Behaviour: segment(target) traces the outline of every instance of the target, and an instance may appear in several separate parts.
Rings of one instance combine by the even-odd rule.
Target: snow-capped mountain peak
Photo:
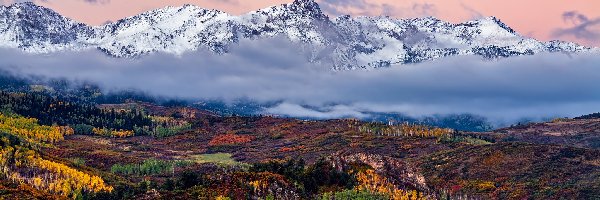
[[[207,49],[218,54],[227,53],[241,39],[256,39],[283,36],[300,47],[311,52],[310,61],[315,62],[331,63],[333,70],[366,69],[434,60],[443,57],[465,55],[479,55],[485,58],[492,58],[527,55],[543,52],[567,51],[572,52],[599,51],[572,43],[558,41],[542,42],[522,36],[496,17],[489,17],[457,24],[453,24],[433,17],[406,19],[395,19],[388,17],[353,17],[346,15],[331,19],[323,13],[318,4],[313,0],[296,0],[291,3],[273,6],[237,16],[218,11],[187,4],[180,7],[168,7],[149,11],[111,23],[94,27],[76,22],[53,11],[30,2],[18,3],[8,6],[0,6],[0,47],[21,49],[33,53],[44,53],[67,50],[98,49],[112,56],[119,57],[137,57],[156,52],[179,54],[200,49]]]
[[[485,18],[478,20],[482,22],[483,23],[493,23],[512,34],[517,34],[517,32],[515,31],[507,25],[501,21],[501,20],[494,16],[490,16]]]
[[[63,50],[71,48],[77,45],[75,41],[80,37],[87,33],[89,29],[85,24],[79,23],[62,16],[50,9],[38,6],[31,2],[14,3],[9,6],[0,6],[0,46],[14,48],[18,48],[33,52],[43,52]]]
[[[326,17],[321,10],[318,4],[313,0],[295,0],[293,3],[289,4],[283,4],[288,7],[290,11],[294,12],[301,15],[322,19],[326,18]]]

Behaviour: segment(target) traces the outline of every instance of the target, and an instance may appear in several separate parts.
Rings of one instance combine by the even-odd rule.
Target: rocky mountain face
[[[309,62],[331,63],[333,70],[371,69],[399,64],[407,64],[433,60],[449,56],[468,55],[478,55],[487,59],[534,54],[544,52],[599,52],[598,50],[563,41],[542,42],[522,36],[494,16],[458,24],[454,24],[431,17],[408,19],[396,19],[388,17],[352,17],[347,15],[331,18],[323,13],[316,2],[312,0],[296,0],[291,3],[267,8],[235,16],[216,10],[206,9],[191,5],[185,5],[181,7],[169,7],[150,11],[101,26],[89,26],[64,17],[53,11],[29,2],[0,7],[0,47],[21,49],[33,53],[48,53],[57,51],[98,49],[111,56],[133,58],[157,52],[169,53],[177,55],[200,49],[207,49],[217,54],[225,54],[242,39],[253,40],[278,36],[283,36],[299,47],[310,52]]]

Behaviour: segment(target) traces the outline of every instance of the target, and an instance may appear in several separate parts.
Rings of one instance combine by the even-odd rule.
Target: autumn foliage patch
[[[224,134],[222,135],[218,135],[213,138],[209,143],[209,146],[232,145],[241,144],[246,143],[252,141],[253,137],[248,135],[225,134]]]
[[[283,147],[278,150],[281,152],[288,152],[297,151],[305,148],[305,146],[303,145],[299,145],[301,146],[289,147]]]

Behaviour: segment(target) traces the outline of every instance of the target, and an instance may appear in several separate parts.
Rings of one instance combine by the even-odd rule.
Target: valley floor
[[[69,110],[70,116],[54,115],[13,107],[18,113],[43,119],[39,121],[13,114],[4,114],[0,129],[3,133],[3,155],[4,177],[0,185],[0,197],[11,199],[53,199],[60,198],[91,199],[565,199],[600,199],[600,151],[597,146],[600,120],[594,119],[573,119],[518,126],[485,133],[464,132],[415,124],[386,125],[350,119],[311,121],[266,116],[244,117],[222,117],[209,112],[186,107],[165,107],[147,103],[137,103],[102,105],[96,110],[92,107],[69,107],[75,104],[53,103],[49,99],[50,113],[60,113],[60,109]],[[70,122],[60,128],[53,120]],[[57,134],[52,139],[38,133]],[[73,122],[100,124],[94,126],[77,124]],[[130,123],[116,119],[131,119]],[[63,109],[55,105],[69,105]],[[23,150],[29,155],[22,158]]]

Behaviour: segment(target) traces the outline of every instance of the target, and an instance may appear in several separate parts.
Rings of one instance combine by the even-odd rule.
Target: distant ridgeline
[[[574,118],[575,119],[600,119],[600,112],[595,113],[586,115],[582,115],[582,116]]]

